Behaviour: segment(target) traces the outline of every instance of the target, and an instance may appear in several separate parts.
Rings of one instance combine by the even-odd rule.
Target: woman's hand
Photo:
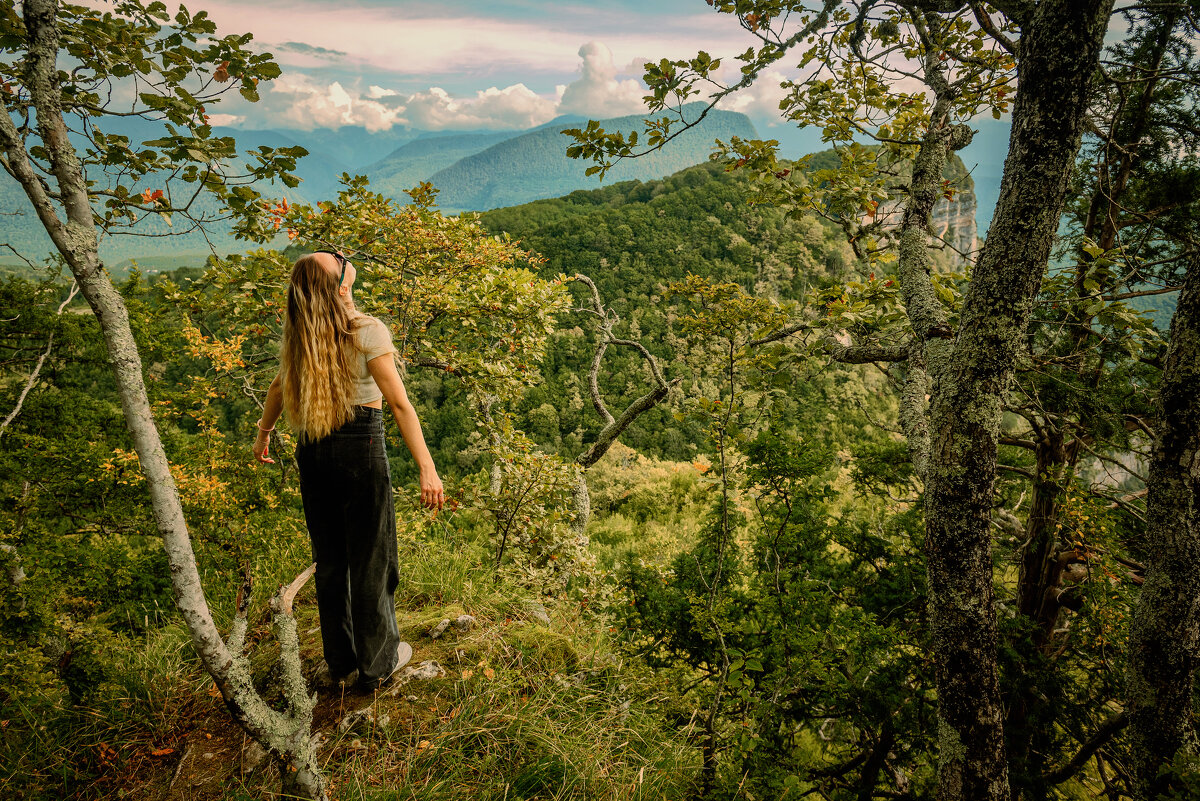
[[[274,464],[275,460],[269,458],[268,453],[270,434],[259,429],[253,448],[254,455],[257,461],[266,464]]]
[[[273,430],[282,410],[282,394],[280,376],[276,375],[268,390],[261,417],[254,423],[257,430],[253,451],[254,457],[259,463],[273,464],[276,462],[268,456],[268,450],[270,439],[270,434]],[[265,427],[263,422],[268,419],[272,421],[270,425]]]
[[[443,484],[433,467],[421,471],[419,479],[423,504],[426,508],[440,510],[444,503],[444,491]]]

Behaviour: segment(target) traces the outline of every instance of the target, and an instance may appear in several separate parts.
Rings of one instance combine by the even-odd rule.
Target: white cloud
[[[619,74],[641,77],[645,73],[645,63],[658,63],[659,58],[653,58],[646,56],[636,56],[618,70]]]
[[[759,123],[766,123],[769,127],[781,124],[794,125],[782,119],[779,103],[787,95],[787,91],[779,85],[789,77],[779,70],[767,70],[761,74],[752,85],[730,96],[721,104],[720,108],[745,114]],[[729,68],[735,73],[736,68]]]
[[[240,124],[246,119],[244,115],[239,115],[220,113],[209,115],[208,120],[209,124],[215,126],[227,126]]]
[[[400,120],[420,129],[432,130],[489,128],[494,129],[524,129],[542,124],[555,116],[555,102],[532,91],[523,84],[519,83],[502,89],[494,87],[476,93],[475,98],[453,98],[445,90],[436,87],[409,97],[398,111]]]
[[[281,121],[300,129],[325,128],[337,128],[348,125],[362,126],[371,131],[385,130],[393,126],[397,120],[397,111],[370,97],[365,97],[356,91],[352,93],[336,81],[324,85],[300,73],[284,73],[272,82],[254,111],[263,113],[273,121]]]
[[[477,91],[474,96],[454,96],[439,86],[409,95],[371,83],[365,90],[336,81],[325,83],[299,72],[288,72],[271,82],[253,111],[256,121],[264,117],[272,124],[282,123],[295,128],[336,128],[354,124],[375,132],[400,124],[424,130],[459,130],[482,129],[521,130],[544,124],[560,114],[575,113],[599,118],[643,112],[644,86],[636,79],[620,79],[610,48],[594,40],[579,48],[580,76],[571,83],[558,86],[554,94],[537,94],[523,83]]]
[[[605,117],[638,113],[644,110],[643,97],[646,91],[642,83],[635,79],[618,80],[612,52],[605,44],[591,40],[579,49],[578,54],[582,60],[582,77],[565,87],[559,105],[559,113],[574,113]]]

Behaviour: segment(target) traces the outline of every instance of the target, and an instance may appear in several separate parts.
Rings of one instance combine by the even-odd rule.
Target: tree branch
[[[1011,54],[1015,55],[1017,51],[1017,44],[1007,37],[995,24],[986,10],[977,3],[971,2],[971,9],[977,22],[984,31],[1005,50]]]
[[[49,334],[46,346],[37,361],[13,409],[0,424],[0,437],[21,411],[24,401],[34,385],[43,366],[52,349],[54,338],[54,331]],[[78,283],[73,281],[67,296],[59,306],[56,312],[56,317],[61,315],[63,310],[78,293]]]
[[[1081,746],[1079,751],[1065,764],[1047,773],[1042,776],[1043,781],[1052,786],[1066,781],[1072,777],[1084,766],[1094,753],[1112,738],[1116,734],[1128,725],[1129,721],[1127,713],[1120,712],[1114,714],[1101,724],[1091,738]]]

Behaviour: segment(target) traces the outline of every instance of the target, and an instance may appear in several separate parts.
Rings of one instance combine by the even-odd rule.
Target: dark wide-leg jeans
[[[400,637],[395,617],[394,593],[398,584],[398,562],[395,515],[389,464],[385,449],[381,409],[358,406],[355,419],[320,440],[301,444],[296,452],[304,511],[316,565],[315,581],[325,660],[333,677],[347,676],[357,668],[361,684],[373,688],[395,668]]]

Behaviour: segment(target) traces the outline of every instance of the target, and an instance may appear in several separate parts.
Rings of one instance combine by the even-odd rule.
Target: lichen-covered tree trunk
[[[937,684],[939,741],[938,798],[944,801],[1009,801],[1009,787],[996,659],[996,630],[990,537],[998,435],[1002,404],[1059,221],[1071,167],[1080,142],[1089,85],[1097,66],[1113,0],[1042,0],[1023,18],[1018,57],[1019,89],[1013,112],[1013,128],[996,213],[967,291],[954,343],[947,354],[925,351],[931,374],[929,463],[925,478],[926,532],[925,551],[929,581],[929,614]]]
[[[69,140],[61,106],[56,64],[59,47],[56,0],[25,0],[22,11],[27,34],[26,83],[35,108],[38,133],[57,185],[55,196],[35,171],[29,154],[7,110],[0,114],[0,145],[4,150],[5,169],[20,182],[57,250],[63,256],[99,322],[113,370],[124,415],[149,491],[153,513],[170,569],[175,600],[201,660],[219,688],[231,713],[253,738],[285,758],[293,770],[285,771],[284,788],[305,798],[326,798],[311,733],[312,703],[299,673],[299,655],[290,611],[276,613],[276,630],[280,635],[288,713],[280,713],[267,705],[251,683],[248,660],[241,653],[244,637],[244,617],[226,643],[214,623],[204,595],[179,496],[152,414],[143,378],[142,365],[123,300],[102,268],[98,253],[98,236],[81,162]]]
[[[1167,780],[1158,776],[1189,738],[1195,739],[1192,688],[1200,652],[1200,252],[1192,252],[1185,281],[1172,322],[1169,348],[1159,394],[1159,413],[1147,484],[1147,573],[1131,622],[1128,659],[1127,691],[1134,760],[1135,799],[1149,801],[1166,789]]]
[[[1057,541],[1056,530],[1067,486],[1082,456],[1096,444],[1096,428],[1082,425],[1073,401],[1044,398],[1034,446],[1036,466],[1031,485],[1031,507],[1022,544],[1016,606],[1030,628],[1030,639],[1014,642],[1024,669],[1037,672],[1049,668],[1065,643],[1058,634],[1062,608],[1079,609],[1083,596],[1063,585],[1066,565],[1075,558],[1074,546]],[[1148,132],[1156,125],[1154,105],[1168,79],[1162,68],[1182,12],[1177,8],[1165,10],[1146,23],[1149,33],[1134,59],[1141,79],[1130,102],[1101,112],[1098,128],[1107,131],[1108,142],[1094,168],[1098,177],[1083,222],[1081,234],[1106,252],[1119,244],[1118,234],[1127,220],[1139,213],[1138,200],[1127,196],[1141,158]],[[1008,716],[1005,723],[1014,796],[1033,801],[1048,798],[1051,789],[1044,779],[1047,752],[1055,736],[1055,722],[1060,704],[1039,692],[1035,682],[1016,682],[1011,696],[1007,698]],[[1074,292],[1079,301],[1071,307],[1065,328],[1072,332],[1055,355],[1079,385],[1099,392],[1108,366],[1104,359],[1094,359],[1096,336],[1093,311],[1085,301],[1095,293],[1085,282],[1096,273],[1082,258],[1074,267]],[[1113,284],[1102,281],[1102,292],[1111,289]]]

